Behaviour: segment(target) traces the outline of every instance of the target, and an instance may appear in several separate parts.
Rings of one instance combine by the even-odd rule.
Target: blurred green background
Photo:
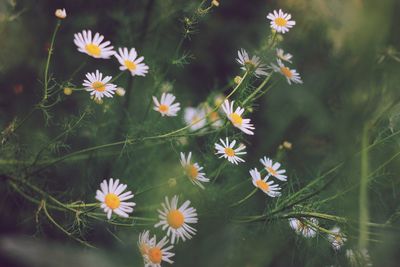
[[[244,205],[231,209],[226,207],[247,195],[253,188],[250,182],[233,191],[228,190],[248,177],[248,169],[259,166],[258,159],[265,155],[280,159],[289,173],[289,183],[284,190],[284,195],[297,191],[336,164],[344,163],[324,190],[300,205],[357,221],[359,216],[359,194],[361,136],[364,128],[368,128],[368,145],[377,144],[368,150],[371,179],[368,188],[369,221],[386,226],[369,228],[369,250],[374,266],[399,266],[400,239],[399,226],[399,136],[393,134],[400,130],[400,67],[400,42],[398,28],[400,24],[400,0],[300,0],[260,1],[221,0],[219,6],[197,21],[194,34],[184,40],[179,55],[175,51],[182,37],[184,18],[192,15],[201,1],[162,0],[108,1],[36,1],[0,0],[0,127],[5,140],[0,151],[1,160],[29,160],[50,139],[56,136],[85,110],[90,110],[78,128],[42,155],[44,159],[59,156],[88,147],[109,143],[129,137],[153,135],[182,127],[182,117],[168,119],[168,124],[152,111],[146,117],[146,110],[152,94],[160,95],[162,85],[169,84],[183,107],[200,104],[216,92],[230,92],[221,89],[241,72],[235,60],[238,49],[245,48],[253,55],[271,34],[266,15],[273,10],[281,8],[292,15],[297,24],[284,38],[280,46],[294,56],[294,66],[302,76],[304,84],[290,86],[277,74],[275,87],[253,104],[250,116],[256,126],[256,135],[243,139],[247,146],[246,163],[238,166],[225,165],[216,181],[203,192],[183,181],[174,186],[163,186],[134,198],[139,216],[157,218],[157,210],[165,195],[179,194],[182,201],[189,198],[199,214],[198,234],[190,241],[175,246],[174,266],[349,266],[344,251],[357,245],[358,229],[344,227],[349,238],[345,248],[336,253],[323,235],[307,240],[295,234],[286,220],[241,224],[231,221],[237,215],[258,215],[274,206],[274,201],[259,192]],[[149,228],[161,237],[161,233],[150,225],[137,224],[130,228],[118,227],[89,219],[77,226],[73,214],[55,213],[55,217],[69,229],[99,247],[100,252],[84,248],[55,228],[42,214],[36,215],[37,205],[28,202],[9,187],[6,181],[0,181],[0,249],[0,266],[142,266],[142,259],[136,247],[138,233]],[[120,147],[92,153],[84,157],[60,163],[28,179],[65,202],[80,200],[94,202],[95,192],[104,178],[113,177],[121,179],[134,193],[165,182],[180,174],[179,151],[193,151],[196,159],[208,174],[219,168],[223,161],[213,156],[216,136],[189,139],[188,146],[178,139],[165,142],[140,142],[125,148]],[[78,52],[73,42],[73,34],[87,28],[100,33],[115,46],[136,47],[152,71],[145,77],[130,79],[127,74],[115,83],[127,89],[126,97],[115,97],[98,105],[89,100],[87,92],[75,92],[70,96],[59,94],[61,102],[49,110],[48,117],[38,110],[15,133],[8,128],[15,118],[22,119],[42,97],[43,73],[50,37],[56,23],[54,9],[66,7],[68,15],[58,32],[50,74],[60,83],[71,78],[71,74],[84,63],[69,82],[80,87],[85,73],[99,70],[114,77],[119,73],[117,60],[96,60]],[[1,163],[0,174],[22,176],[29,165]],[[293,144],[293,149],[284,152],[277,147],[286,140]],[[331,201],[320,202],[353,186],[351,190]],[[173,64],[183,54],[188,64]],[[271,61],[271,55],[261,55],[263,59]],[[229,129],[224,134],[233,134],[235,130]],[[327,229],[334,225],[326,222]]]

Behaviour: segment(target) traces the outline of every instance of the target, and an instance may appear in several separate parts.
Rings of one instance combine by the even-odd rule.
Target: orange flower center
[[[106,89],[105,84],[101,82],[97,81],[95,82],[93,82],[92,85],[93,89],[99,92],[104,92]]]
[[[162,252],[160,248],[156,247],[153,247],[148,250],[148,256],[151,262],[155,264],[160,264],[162,260]]]
[[[169,108],[167,105],[161,104],[159,107],[159,111],[162,112],[168,112]]]
[[[287,25],[287,20],[283,18],[279,17],[275,19],[275,24],[278,26],[283,27]]]
[[[85,45],[85,48],[88,54],[92,56],[100,56],[101,54],[101,50],[99,46],[92,43]]]
[[[167,221],[170,226],[175,229],[177,229],[181,227],[183,225],[184,221],[184,216],[182,212],[178,210],[172,210],[168,213],[167,217]]]
[[[135,63],[129,60],[125,60],[124,62],[125,66],[129,69],[128,70],[132,71],[136,70],[137,66]]]
[[[105,203],[109,208],[114,209],[118,208],[120,205],[120,200],[118,196],[116,194],[112,193],[108,193],[105,197]]]
[[[232,122],[235,126],[241,126],[243,121],[242,117],[236,113],[232,113],[230,116],[230,118]]]
[[[266,167],[266,169],[268,172],[269,173],[273,176],[276,176],[277,174],[277,172],[271,167]]]
[[[264,191],[268,191],[269,190],[269,186],[268,183],[267,183],[264,181],[260,179],[261,180],[256,181],[257,186]]]
[[[293,74],[291,70],[287,67],[282,66],[281,68],[280,66],[281,73],[285,76],[289,78],[292,78]]]
[[[227,147],[223,150],[225,150],[225,154],[230,157],[231,157],[235,156],[235,152],[232,148],[228,147]]]
[[[209,116],[210,116],[210,120],[213,122],[218,120],[219,118],[219,114],[216,112],[211,112]]]
[[[197,168],[192,164],[186,167],[186,172],[189,177],[193,179],[196,179],[198,175],[198,173],[199,173]]]

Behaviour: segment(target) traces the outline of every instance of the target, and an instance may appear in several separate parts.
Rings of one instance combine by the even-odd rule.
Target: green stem
[[[253,97],[266,85],[272,76],[272,72],[268,77],[266,77],[262,83],[255,89],[253,93],[248,96],[242,103],[243,107],[246,103],[247,104],[248,101],[252,100]],[[266,89],[268,90],[271,88]]]
[[[231,207],[235,207],[240,205],[250,198],[257,192],[258,188],[255,188],[254,190],[245,197],[239,201],[234,203],[231,205],[229,206]]]
[[[369,141],[368,131],[368,127],[366,124],[363,128],[361,145],[362,149],[361,154],[361,172],[360,179],[359,202],[359,238],[358,243],[359,249],[366,249],[368,245],[368,227],[367,222],[369,221],[368,198],[368,187],[369,165],[368,151],[367,149]]]
[[[53,53],[53,49],[57,32],[61,24],[61,20],[58,20],[55,28],[53,32],[47,58],[44,75],[44,93],[42,101],[46,101],[48,97],[48,82],[49,84],[48,74],[50,63],[51,57]]]

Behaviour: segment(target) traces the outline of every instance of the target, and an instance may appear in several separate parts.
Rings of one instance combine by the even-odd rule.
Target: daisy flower
[[[110,219],[113,212],[118,215],[125,218],[129,217],[128,213],[131,213],[133,210],[133,208],[136,204],[133,202],[124,202],[129,199],[130,199],[134,196],[131,191],[129,191],[122,193],[128,186],[119,182],[119,178],[114,181],[111,177],[108,182],[105,180],[100,184],[101,190],[97,190],[96,195],[96,199],[101,202],[101,207],[107,215],[107,218]]]
[[[295,69],[291,69],[285,66],[279,58],[277,61],[278,65],[272,64],[271,65],[271,66],[275,72],[279,72],[280,73],[285,77],[286,77],[288,83],[291,84],[291,82],[299,84],[302,84],[303,82],[299,74]]]
[[[253,135],[254,126],[250,123],[250,119],[246,119],[242,118],[242,115],[244,111],[244,108],[239,107],[238,106],[234,112],[233,110],[233,106],[234,102],[233,100],[230,104],[229,100],[225,100],[224,104],[222,106],[223,111],[225,112],[228,118],[236,128],[238,128],[246,134],[251,135]]]
[[[252,182],[254,186],[260,189],[269,196],[272,197],[277,197],[281,195],[279,186],[272,181],[268,181],[268,180],[270,176],[268,175],[263,179],[261,179],[261,175],[258,171],[257,168],[254,168],[249,171],[252,178]]]
[[[253,55],[253,56],[250,60],[250,58],[247,52],[243,49],[242,49],[238,51],[238,58],[235,60],[241,65],[242,65],[241,69],[244,70],[254,71],[256,77],[263,76],[267,76],[268,74],[267,70],[266,65],[261,63],[261,61],[259,57]]]
[[[139,234],[138,242],[137,244],[140,252],[144,259],[148,255],[148,251],[150,247],[150,234],[148,230],[146,230]]]
[[[102,75],[97,69],[95,73],[87,73],[86,76],[87,79],[84,80],[83,85],[85,88],[85,90],[90,92],[90,95],[99,100],[105,96],[106,97],[112,97],[117,87],[117,86],[111,83],[107,83],[113,78],[110,76],[105,76],[103,79],[103,73]]]
[[[221,145],[217,143],[215,143],[215,148],[217,151],[216,155],[221,154],[220,158],[224,157],[228,159],[228,161],[234,164],[238,164],[240,162],[246,162],[241,158],[237,156],[239,155],[243,155],[247,153],[248,152],[243,151],[246,147],[245,145],[241,144],[235,150],[234,147],[236,143],[236,140],[233,140],[230,144],[228,139],[227,137],[225,143],[224,140],[220,138]]]
[[[55,12],[55,16],[60,19],[65,19],[67,16],[66,9],[64,8],[62,9],[57,9]]]
[[[287,181],[287,176],[283,174],[286,172],[286,170],[282,169],[278,170],[281,166],[282,165],[278,162],[273,163],[273,162],[270,158],[264,157],[260,159],[261,164],[262,163],[269,174],[282,181]]]
[[[209,179],[205,177],[205,173],[200,171],[203,170],[203,167],[200,167],[198,163],[193,163],[192,165],[191,160],[192,152],[189,152],[187,159],[185,155],[185,154],[181,152],[180,154],[181,158],[181,165],[183,166],[186,175],[192,183],[197,185],[201,188],[204,189],[204,187],[201,182],[209,182]]]
[[[155,227],[161,226],[162,230],[167,230],[167,236],[171,236],[171,243],[173,244],[181,239],[185,241],[192,238],[192,236],[196,234],[196,230],[188,224],[194,224],[198,222],[197,214],[195,208],[189,206],[191,201],[187,200],[178,208],[178,196],[174,195],[170,202],[168,198],[169,197],[165,197],[165,203],[162,203],[163,210],[158,210],[159,214],[160,222],[155,225]]]
[[[78,33],[74,34],[74,42],[80,52],[85,53],[95,58],[100,58],[107,59],[111,57],[115,53],[113,50],[113,46],[109,46],[111,41],[106,41],[102,43],[104,36],[96,33],[92,39],[92,32],[89,30],[83,30],[82,33]]]
[[[270,24],[271,28],[275,30],[279,33],[285,34],[284,33],[289,31],[289,29],[293,27],[296,23],[295,21],[291,20],[291,15],[287,13],[284,13],[280,8],[279,11],[274,10],[273,13],[269,13],[267,16],[268,19],[271,20]]]
[[[347,240],[346,236],[342,233],[340,228],[336,226],[330,230],[331,234],[328,235],[328,239],[331,243],[332,247],[336,250],[339,250],[344,244]]]
[[[163,116],[177,116],[177,113],[180,109],[180,103],[173,103],[176,98],[173,94],[167,93],[163,93],[160,102],[159,102],[155,96],[153,96],[153,100],[155,105],[154,110],[159,112]]]
[[[118,53],[113,54],[118,60],[121,65],[120,67],[120,71],[129,70],[132,76],[138,75],[139,76],[144,76],[147,74],[149,67],[143,62],[144,58],[143,56],[139,57],[134,47],[129,50],[125,47],[126,48],[120,48],[118,49]]]
[[[191,107],[187,107],[184,111],[184,120],[187,125],[190,125],[190,131],[194,131],[198,130],[202,128],[206,125],[206,121],[205,118],[206,114],[204,109]]]
[[[303,218],[299,219],[295,218],[289,218],[289,224],[292,229],[294,229],[297,234],[301,234],[305,237],[308,238],[315,237],[316,235],[316,231],[313,227],[306,223],[309,222],[314,225],[318,225],[318,220],[315,218],[308,218],[310,219]]]
[[[151,239],[149,235],[149,231],[143,231],[139,236],[138,246],[143,258],[146,267],[161,267],[161,262],[165,261],[171,264],[174,262],[170,258],[174,256],[175,254],[169,251],[174,247],[172,246],[165,247],[168,243],[167,237],[165,237],[157,243],[155,234]]]
[[[224,122],[220,115],[218,111],[213,109],[207,104],[205,104],[205,109],[204,109],[208,116],[207,117],[209,123],[211,123],[211,126],[216,129],[221,128],[219,127],[223,126]]]
[[[293,56],[290,54],[289,53],[285,54],[284,50],[279,48],[277,48],[276,51],[276,55],[279,59],[287,62],[292,63],[291,59],[292,59]]]

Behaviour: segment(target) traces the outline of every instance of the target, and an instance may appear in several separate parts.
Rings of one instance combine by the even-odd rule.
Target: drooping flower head
[[[100,100],[104,97],[113,97],[113,95],[117,87],[117,86],[111,83],[109,83],[112,78],[111,76],[105,76],[103,79],[103,73],[102,75],[97,69],[95,73],[88,73],[86,74],[86,78],[83,83],[85,90],[90,92],[90,95],[94,97],[95,99]]]
[[[287,171],[283,169],[279,169],[281,166],[282,165],[278,162],[273,163],[273,162],[270,158],[264,157],[260,159],[260,162],[263,164],[269,175],[271,175],[278,179],[282,181],[287,181],[287,176],[283,174]]]
[[[171,236],[171,243],[173,244],[181,239],[185,241],[192,238],[192,236],[196,234],[196,230],[189,224],[196,224],[198,221],[196,209],[190,206],[190,200],[185,201],[178,209],[178,196],[174,195],[170,202],[167,196],[165,199],[165,203],[162,203],[162,210],[158,210],[159,214],[160,222],[155,225],[155,227],[160,227],[164,230],[167,230],[167,236]]]
[[[154,110],[159,112],[162,116],[177,116],[177,113],[180,109],[180,103],[172,103],[174,102],[176,98],[173,94],[167,93],[163,93],[161,97],[160,103],[158,100],[154,95],[153,97],[153,101],[155,105]]]
[[[236,140],[233,140],[231,143],[227,137],[226,140],[220,139],[221,144],[215,143],[215,148],[217,151],[216,155],[221,154],[220,158],[224,157],[224,158],[228,159],[228,161],[234,164],[238,164],[240,162],[246,162],[241,158],[239,156],[239,155],[243,155],[247,153],[248,152],[243,151],[246,147],[245,145],[241,144],[236,148],[234,148],[235,144],[236,144]]]
[[[207,122],[205,116],[206,118],[206,113],[204,109],[200,108],[188,107],[184,109],[184,120],[187,125],[190,125],[190,130],[193,131],[199,130],[205,126]]]
[[[143,56],[139,57],[135,48],[131,48],[129,51],[128,48],[124,47],[125,48],[120,48],[118,49],[118,53],[113,54],[118,60],[121,65],[120,68],[121,71],[129,70],[131,74],[133,76],[144,76],[148,73],[149,67],[143,62],[144,58]]]
[[[302,84],[303,82],[301,78],[299,73],[294,69],[291,69],[285,66],[280,59],[277,59],[277,64],[279,65],[271,64],[271,66],[275,72],[279,72],[280,73],[286,78],[288,83],[291,84],[292,82],[298,84]]]
[[[180,154],[181,158],[181,164],[184,169],[185,174],[189,179],[192,183],[197,185],[201,188],[204,189],[204,187],[202,183],[207,182],[209,182],[209,179],[205,177],[205,173],[200,171],[202,171],[204,167],[200,167],[198,163],[192,163],[191,160],[192,152],[189,152],[188,156],[181,152]]]
[[[340,228],[336,226],[330,230],[331,234],[328,234],[328,238],[331,243],[332,247],[336,250],[339,250],[344,244],[347,240],[346,236],[342,233]]]
[[[279,33],[283,34],[289,31],[289,29],[293,27],[296,23],[295,21],[291,20],[291,15],[287,13],[284,13],[280,8],[279,11],[274,10],[273,13],[269,13],[267,16],[268,19],[271,20],[270,24],[271,28],[275,30]]]
[[[110,41],[103,42],[105,36],[96,33],[92,39],[92,32],[89,30],[83,30],[82,33],[78,33],[74,34],[74,42],[78,48],[78,51],[85,53],[95,58],[100,58],[107,59],[111,57],[115,52],[113,50],[113,46],[110,46]]]
[[[269,196],[272,197],[277,197],[281,195],[280,191],[281,189],[279,186],[272,181],[268,181],[268,180],[270,176],[268,175],[263,179],[261,179],[261,175],[257,168],[254,168],[249,171],[252,178],[252,182],[254,186],[260,189]]]
[[[261,61],[259,57],[253,55],[253,56],[250,60],[250,58],[247,52],[243,49],[242,49],[238,51],[238,58],[235,60],[242,66],[241,68],[242,70],[254,72],[256,77],[270,75],[268,74],[266,65],[261,63]]]
[[[308,218],[310,219],[304,218],[299,219],[297,218],[289,218],[289,224],[292,229],[294,229],[297,234],[300,234],[307,238],[311,238],[316,236],[316,231],[313,227],[312,225],[318,225],[319,221],[315,218]]]
[[[293,56],[290,54],[289,53],[285,54],[284,50],[279,48],[276,49],[276,54],[277,58],[283,61],[285,61],[291,63],[293,62],[291,60]]]
[[[238,128],[246,134],[251,135],[253,135],[254,126],[250,123],[250,119],[245,119],[241,116],[244,112],[244,108],[238,107],[237,107],[235,111],[232,110],[234,110],[233,106],[234,102],[235,101],[229,102],[229,100],[225,100],[224,104],[222,106],[223,111],[224,111],[228,118],[236,128]]]
[[[96,195],[96,199],[101,202],[101,207],[107,215],[107,218],[110,219],[113,212],[114,213],[125,218],[129,217],[129,213],[133,212],[133,208],[136,204],[133,202],[126,202],[126,200],[130,199],[134,196],[131,191],[123,192],[127,187],[125,184],[119,183],[119,179],[114,180],[113,178],[110,178],[109,181],[105,180],[100,184],[101,190],[97,190]]]

